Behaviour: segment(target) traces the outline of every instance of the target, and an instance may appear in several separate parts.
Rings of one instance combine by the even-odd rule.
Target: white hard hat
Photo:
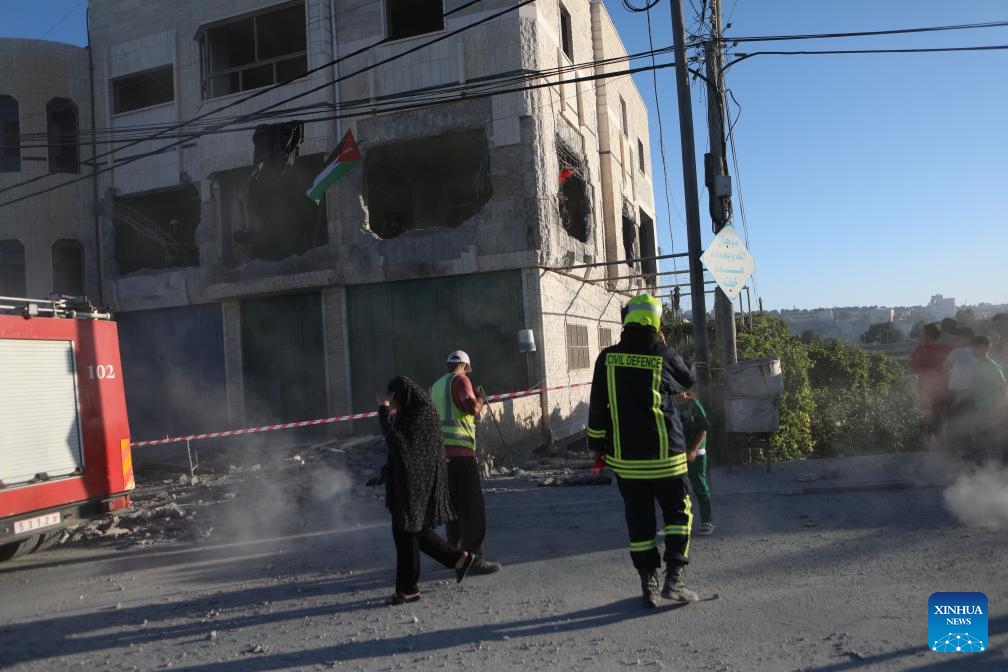
[[[447,358],[447,364],[464,364],[467,368],[471,368],[471,363],[469,355],[465,351],[457,350],[450,353]]]

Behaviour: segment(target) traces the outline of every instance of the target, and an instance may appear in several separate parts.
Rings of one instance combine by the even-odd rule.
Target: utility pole
[[[691,95],[689,85],[682,0],[670,0],[672,9],[675,64],[680,129],[689,261],[691,296],[696,369],[702,397],[706,395],[710,379],[710,354],[707,336],[703,272],[700,257],[703,251],[701,246],[699,208]]]
[[[731,217],[731,184],[725,157],[725,90],[723,72],[723,51],[720,0],[710,0],[711,22],[712,32],[709,40],[704,42],[708,103],[708,118],[710,153],[705,157],[705,180],[710,198],[710,213],[715,234],[729,224]],[[715,294],[715,328],[721,354],[722,367],[737,363],[736,328],[732,302],[719,287]]]

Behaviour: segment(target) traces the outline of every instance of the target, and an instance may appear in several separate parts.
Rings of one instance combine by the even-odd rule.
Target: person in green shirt
[[[974,446],[978,459],[988,450],[1001,450],[1003,460],[1006,456],[1005,449],[1006,419],[1008,419],[1008,387],[1003,368],[998,362],[990,358],[992,342],[988,335],[975,336],[972,342],[972,351],[976,360],[973,372],[973,395],[974,417],[973,428]]]
[[[706,536],[712,534],[715,528],[712,518],[711,492],[708,481],[708,464],[706,446],[707,433],[710,427],[704,407],[691,391],[684,391],[675,395],[676,401],[682,422],[687,451],[688,474],[699,509],[701,522],[694,528],[693,535]]]

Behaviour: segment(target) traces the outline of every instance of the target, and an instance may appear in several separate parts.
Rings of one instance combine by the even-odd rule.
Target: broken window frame
[[[591,368],[590,349],[588,338],[588,325],[565,323],[565,329],[568,371]]]
[[[81,296],[85,295],[84,249],[80,241],[73,239],[59,239],[53,243],[51,250],[52,260],[52,274],[53,292],[71,296]]]
[[[591,238],[593,223],[592,213],[593,211],[587,162],[582,153],[571,146],[568,141],[564,141],[563,136],[557,135],[556,142],[558,161],[561,169],[565,166],[571,169],[573,174],[563,184],[559,185],[557,192],[557,202],[559,222],[561,227],[567,234],[583,243],[587,243]],[[569,219],[565,220],[565,205],[572,188],[579,186],[578,193],[584,202],[583,220],[579,226],[575,228],[576,223]]]
[[[27,294],[26,287],[26,261],[24,244],[19,239],[2,239],[0,243],[0,295],[11,297],[23,297]]]
[[[571,15],[562,3],[559,3],[560,26],[561,48],[563,52],[572,63],[574,59],[574,52]]]
[[[110,80],[110,85],[113,115],[123,114],[171,103],[175,101],[174,80],[174,64],[167,64],[139,72],[129,74]],[[122,94],[131,90],[138,91],[154,92],[151,101],[132,105],[128,102],[124,103],[123,98],[129,100],[130,96]],[[143,85],[148,85],[146,91]]]
[[[303,0],[270,7],[258,12],[246,14],[202,27],[197,35],[201,57],[201,89],[203,101],[274,85],[302,77],[308,69],[307,11]],[[260,22],[265,30],[269,30],[269,17],[295,8],[301,8],[304,48],[265,58],[260,58]],[[252,60],[246,63],[214,69],[212,44],[214,32],[251,20],[252,30]],[[245,82],[251,71],[260,71],[269,67],[269,80]],[[214,81],[224,79],[226,91],[215,92]],[[283,73],[281,67],[292,63],[296,60],[300,61],[294,66],[301,66]]]
[[[54,97],[47,102],[46,108],[48,155],[49,173],[79,173],[79,115],[77,105],[71,99],[60,97]],[[61,113],[68,113],[73,119],[57,120],[54,116]]]
[[[638,260],[640,256],[639,243],[639,224],[635,217],[633,206],[628,201],[624,200],[621,213],[622,225],[622,236],[624,247],[625,262],[630,269],[638,270]]]
[[[444,0],[384,0],[383,5],[383,22],[387,42],[402,40],[443,31],[445,27],[444,16]],[[435,3],[439,8],[437,19],[438,26],[434,27],[434,21],[429,25],[422,26],[415,32],[411,32],[410,27],[393,31],[393,15],[402,10],[395,9],[393,5],[397,4],[401,7],[411,4],[414,9],[421,1],[426,2],[430,5],[427,10],[433,13]],[[425,19],[430,20],[434,15],[432,14]]]
[[[5,94],[0,96],[0,172],[21,172],[21,165],[19,104],[16,98]]]

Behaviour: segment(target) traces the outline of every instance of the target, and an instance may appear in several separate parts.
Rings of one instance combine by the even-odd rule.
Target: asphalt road
[[[527,479],[505,478],[488,481],[488,557],[506,564],[498,575],[468,578],[459,586],[448,571],[427,563],[422,573],[422,601],[389,608],[382,601],[392,591],[393,551],[387,516],[379,500],[349,489],[332,497],[300,501],[301,510],[284,503],[282,522],[271,518],[276,493],[256,492],[201,505],[217,512],[214,531],[204,540],[125,548],[113,541],[58,548],[0,566],[0,667],[17,671],[167,669],[218,672],[283,669],[400,670],[597,670],[634,669],[839,672],[849,670],[1008,670],[1008,537],[1003,530],[965,527],[946,510],[941,487],[821,489],[817,494],[715,493],[716,535],[692,540],[688,581],[706,599],[694,605],[641,610],[637,577],[629,562],[621,501],[615,486],[544,488]],[[981,591],[990,599],[988,651],[975,654],[936,654],[927,649],[927,600],[935,591]]]

